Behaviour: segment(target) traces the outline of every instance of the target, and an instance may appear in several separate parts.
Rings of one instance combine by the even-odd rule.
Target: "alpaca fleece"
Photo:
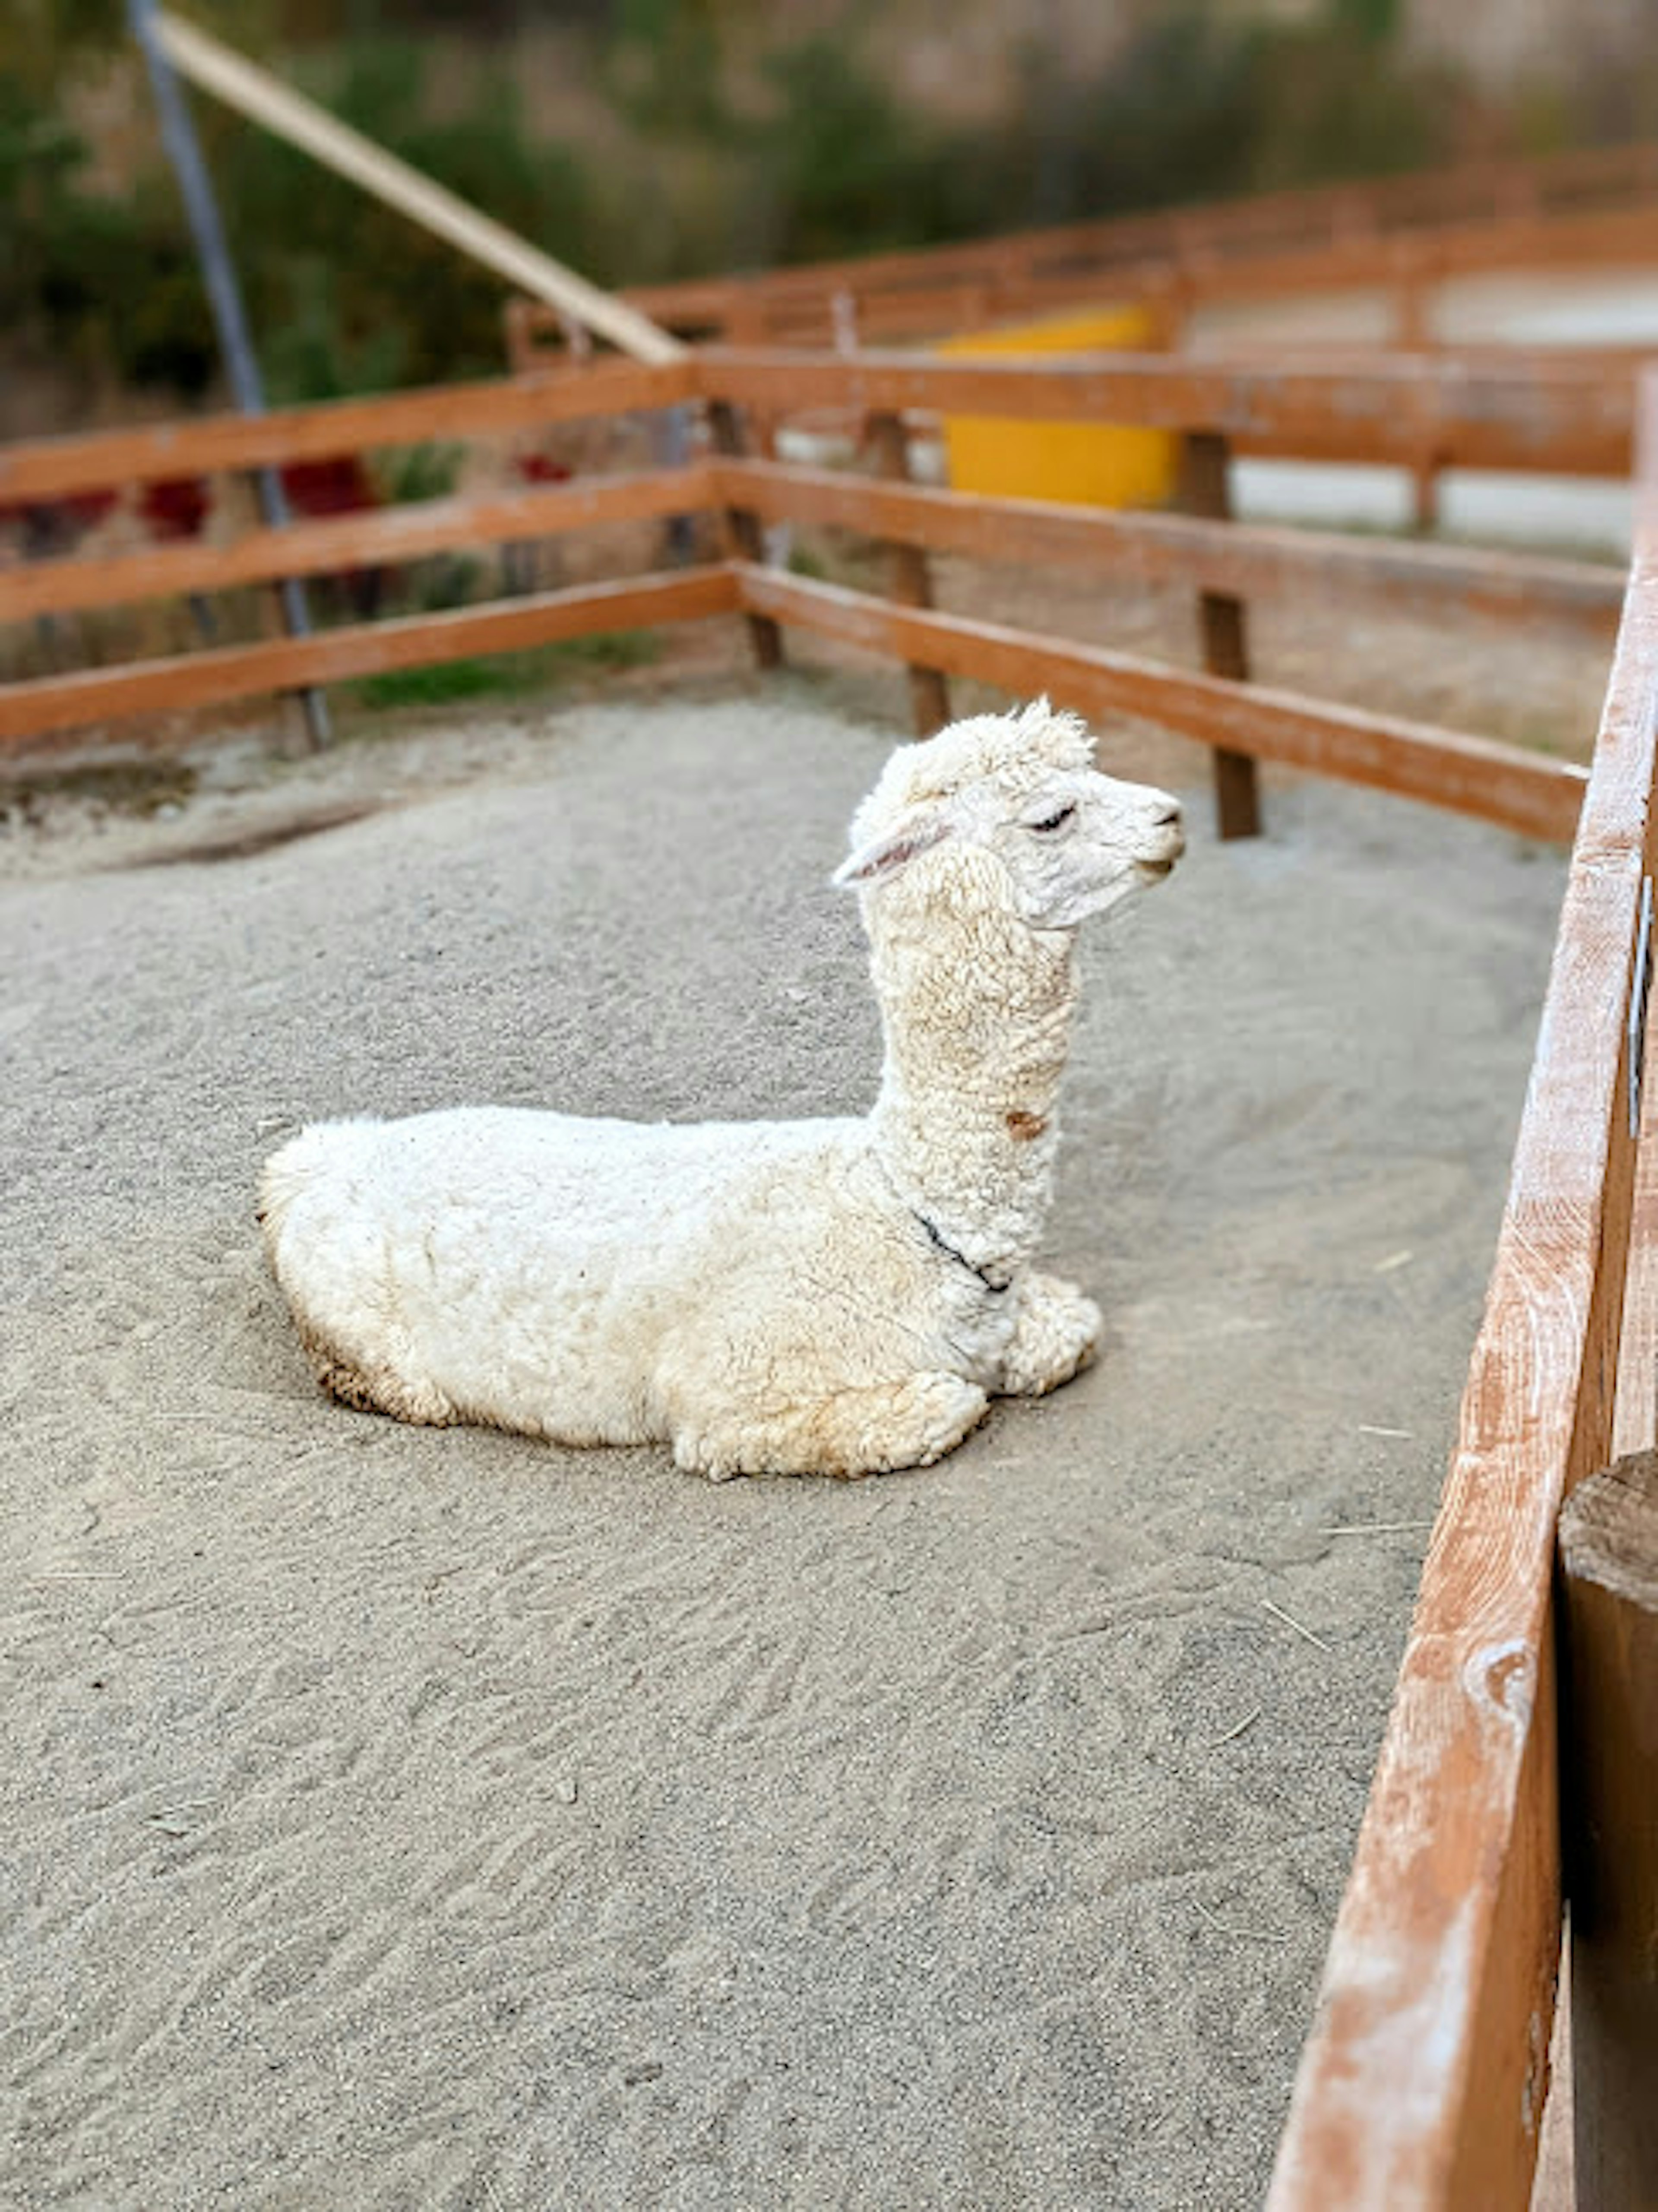
[[[853,851],[835,879],[859,890],[886,1044],[881,1091],[865,1118],[654,1126],[495,1107],[311,1126],[267,1164],[260,1212],[271,1261],[320,1383],[345,1403],[422,1423],[483,1422],[574,1445],[669,1441],[680,1466],[717,1478],[762,1472],[852,1476],[932,1462],[963,1440],[998,1395],[1042,1393],[1069,1379],[1093,1354],[1101,1315],[1082,1291],[1032,1266],[1050,1200],[1057,1098],[1075,1001],[1075,931],[1168,872],[1183,848],[1177,805],[1166,794],[1100,775],[1083,725],[1042,701],[1011,715],[975,717],[895,754],[853,822]]]

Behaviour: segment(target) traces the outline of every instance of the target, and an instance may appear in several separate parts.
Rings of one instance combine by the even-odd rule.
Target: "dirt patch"
[[[137,854],[119,865],[134,867],[167,867],[193,864],[210,865],[249,859],[287,845],[364,820],[382,809],[372,802],[337,805],[261,823],[248,830],[171,844],[161,849]]]

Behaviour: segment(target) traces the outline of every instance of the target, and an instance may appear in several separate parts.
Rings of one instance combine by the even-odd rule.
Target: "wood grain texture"
[[[0,743],[142,714],[179,711],[239,698],[473,655],[518,650],[574,637],[735,612],[738,589],[727,568],[710,568],[551,592],[512,602],[337,629],[304,638],[216,649],[114,669],[33,680],[0,688]]]
[[[1578,2212],[1625,2212],[1658,2202],[1658,1454],[1643,1449],[1588,1477],[1564,1505],[1558,1531],[1565,1630],[1567,1864],[1571,1898],[1574,2164]]]
[[[681,358],[683,346],[635,306],[606,293],[381,147],[207,33],[164,10],[157,10],[155,30],[172,64],[193,83],[488,268],[558,308],[635,359],[650,363]]]
[[[203,475],[446,439],[497,436],[558,422],[669,407],[695,398],[791,412],[825,405],[863,413],[906,410],[1023,416],[1030,419],[1135,422],[1225,433],[1242,452],[1410,460],[1430,438],[1449,461],[1467,465],[1624,474],[1630,457],[1633,377],[1623,359],[1605,366],[1534,362],[1516,370],[1494,362],[1378,357],[1369,366],[1335,361],[1291,369],[1255,365],[1193,367],[1178,356],[1130,356],[942,363],[916,354],[805,355],[713,349],[694,359],[659,367],[615,362],[524,377],[276,410],[258,419],[224,415],[0,448],[0,502],[21,502],[171,477]]]
[[[1543,2106],[1561,1918],[1552,1607],[1555,1528],[1563,1499],[1608,1453],[1633,1181],[1624,1044],[1643,875],[1652,867],[1655,729],[1658,727],[1658,563],[1645,518],[1573,861],[1488,1300],[1463,1402],[1461,1423],[1388,1725],[1273,2182],[1272,2212],[1458,2212],[1527,2204]]]
[[[694,374],[689,363],[653,367],[606,361],[579,372],[559,370],[525,378],[460,384],[277,410],[253,418],[228,414],[0,447],[0,502],[50,500],[76,491],[349,454],[438,440],[499,436],[559,422],[671,407],[693,397]]]
[[[1226,440],[1211,432],[1194,432],[1182,439],[1175,503],[1190,514],[1212,520],[1229,521],[1231,514],[1230,456]],[[1198,593],[1197,615],[1204,667],[1209,673],[1236,683],[1250,676],[1245,604],[1236,594],[1204,588]],[[1260,828],[1260,805],[1254,758],[1248,753],[1219,746],[1214,752],[1212,764],[1218,830],[1223,841],[1258,835]]]
[[[1205,307],[1260,299],[1397,289],[1406,296],[1455,276],[1648,265],[1655,204],[1649,201],[1612,214],[1496,220],[1338,239],[1209,247],[1181,244],[1138,260],[1104,263],[1073,255],[1051,273],[1040,273],[1035,261],[989,263],[896,284],[873,279],[844,288],[786,289],[767,279],[762,289],[734,297],[712,322],[722,343],[823,346],[832,342],[834,298],[853,299],[860,342],[869,345],[904,345],[1098,301],[1103,281],[1115,295],[1179,306],[1175,322]],[[1400,337],[1400,346],[1415,346],[1420,338]]]
[[[738,569],[744,605],[780,622],[796,623],[884,657],[917,660],[1026,696],[1044,690],[1085,712],[1120,711],[1139,715],[1205,743],[1358,782],[1475,815],[1536,836],[1564,841],[1572,835],[1585,780],[1582,770],[1497,743],[1297,696],[1271,688],[1188,672],[1141,658],[932,611],[909,609],[836,586],[744,565]]]
[[[724,534],[727,551],[744,561],[758,563],[765,558],[764,536],[760,517],[749,508],[736,503],[726,510]],[[742,414],[726,401],[711,400],[708,410],[710,441],[716,454],[735,460],[744,453],[750,433]],[[784,659],[782,635],[778,623],[749,609],[744,616],[756,668],[766,672],[781,667]]]
[[[1349,252],[1343,281],[1382,281],[1395,246],[1412,250],[1425,229],[1459,226],[1471,232],[1500,222],[1627,209],[1658,191],[1658,154],[1649,143],[1578,151],[1539,162],[1473,162],[1366,185],[1279,191],[1164,212],[1079,222],[950,246],[892,252],[762,273],[633,288],[626,297],[676,326],[735,336],[733,319],[745,313],[756,328],[791,307],[798,321],[816,313],[821,319],[820,340],[829,337],[828,300],[838,290],[854,297],[863,328],[924,330],[914,301],[923,290],[976,284],[998,308],[1021,286],[1065,283],[1071,298],[1108,270],[1125,283],[1164,281],[1177,270],[1193,284],[1254,256],[1343,244]]]
[[[1649,988],[1646,1012],[1632,1213],[1621,1340],[1619,1358],[1612,1451],[1615,1460],[1658,1447],[1658,992]],[[1650,957],[1658,960],[1658,938],[1655,934]]]
[[[712,503],[714,495],[708,471],[692,466],[550,486],[533,490],[428,501],[275,528],[250,528],[228,540],[149,548],[137,553],[66,558],[0,571],[0,622],[191,592],[209,592],[288,576],[327,574],[375,565],[392,566],[441,552],[555,536],[604,524],[694,512]]]
[[[900,604],[927,608],[934,603],[926,552],[909,540],[894,540],[888,549],[890,594]],[[950,720],[948,685],[943,672],[932,666],[912,664],[908,670],[913,727],[920,738],[932,735]],[[872,416],[865,431],[878,477],[890,482],[904,482],[909,475],[908,441],[903,417],[896,412]]]
[[[696,356],[696,373],[704,394],[786,413],[841,407],[859,414],[897,410],[1144,425],[1224,434],[1242,453],[1411,463],[1430,447],[1444,465],[1623,477],[1630,471],[1634,404],[1632,376],[1619,366],[1569,363],[1513,372],[1488,362],[1376,355],[1370,366],[1194,364],[1187,356],[1107,354],[944,362],[920,354],[870,350],[854,356],[710,347]]]
[[[1363,606],[1450,618],[1467,613],[1529,625],[1540,623],[1613,641],[1626,584],[1623,571],[1587,562],[1350,536],[1163,513],[1085,508],[1035,500],[981,497],[928,487],[879,483],[838,471],[790,465],[718,460],[713,465],[716,495],[774,521],[789,520],[863,531],[872,538],[911,542],[981,561],[1079,568],[1153,584],[1178,583],[1247,599],[1339,592]]]

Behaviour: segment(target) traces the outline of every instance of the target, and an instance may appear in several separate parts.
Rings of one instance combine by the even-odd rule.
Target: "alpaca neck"
[[[1003,912],[954,916],[943,927],[936,912],[917,918],[890,910],[871,917],[873,968],[887,1048],[881,1090],[871,1120],[878,1151],[896,1188],[938,1244],[997,1285],[1032,1257],[1047,1214],[1056,1140],[1053,1114],[1065,1062],[1076,988],[1069,933],[1035,933]]]

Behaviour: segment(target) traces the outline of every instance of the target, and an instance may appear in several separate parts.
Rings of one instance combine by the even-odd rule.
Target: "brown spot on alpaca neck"
[[[1044,1117],[1020,1109],[1015,1109],[1005,1115],[1005,1126],[1015,1142],[1021,1143],[1032,1141],[1044,1133],[1048,1125]]]

